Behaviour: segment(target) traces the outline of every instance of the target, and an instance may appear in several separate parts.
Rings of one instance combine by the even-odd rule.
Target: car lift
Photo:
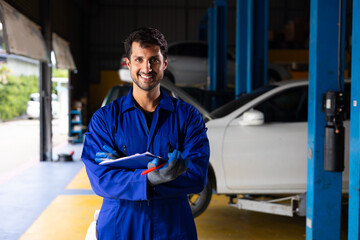
[[[345,1],[339,0],[312,0],[310,7],[310,28],[309,51],[309,76],[308,131],[308,149],[307,198],[306,239],[340,239],[341,223],[342,171],[325,171],[324,166],[324,154],[325,114],[321,111],[322,107],[322,95],[331,90],[335,91],[339,88],[338,83],[343,86],[344,82],[344,43],[345,9]]]
[[[296,195],[285,197],[266,199],[262,196],[257,198],[252,197],[248,198],[247,196],[243,197],[236,197],[237,200],[236,202],[233,201],[235,197],[230,198],[229,206],[244,210],[247,210],[260,212],[279,215],[292,217],[296,215],[299,216],[306,216],[306,196],[307,195],[303,194]],[[265,197],[268,198],[268,196]]]
[[[360,112],[359,108],[360,98],[359,94],[360,90],[360,0],[353,0],[353,11],[352,34],[352,61],[351,59],[352,66],[351,104],[351,111],[350,146],[349,161],[350,167],[349,178],[349,197],[348,240],[356,240],[360,239],[360,190],[360,139],[359,135],[360,131],[360,125],[359,121],[360,117]]]
[[[237,0],[236,11],[236,63],[235,96],[238,96],[243,93],[248,93],[255,89],[267,84],[268,60],[268,4],[268,0],[258,0],[254,1],[250,0]]]
[[[208,64],[209,78],[208,91],[220,91],[225,90],[227,83],[227,17],[227,0],[215,0],[212,7],[208,9],[207,15],[208,19]],[[214,97],[212,100],[212,109],[215,109],[218,105]]]
[[[341,212],[342,172],[324,171],[324,137],[325,115],[322,111],[322,95],[330,90],[335,90],[344,83],[343,77],[344,65],[345,0],[311,0],[310,16],[309,81],[308,152],[307,156],[308,168],[306,203],[306,239],[340,239]],[[266,70],[267,58],[267,24],[268,0],[237,0],[236,80],[236,96],[244,91],[248,92],[257,87],[257,82],[253,80],[253,69],[259,69],[260,65],[254,66],[254,58],[259,62],[263,61],[263,66]],[[360,239],[360,190],[360,156],[359,121],[360,113],[359,109],[360,75],[360,0],[353,0],[352,67],[351,107],[350,154],[349,213],[348,240]],[[242,198],[238,198],[236,203],[233,204],[234,196],[230,198],[230,206],[242,209],[257,210],[291,216],[295,213],[303,215],[303,208],[305,201],[305,195],[295,196],[267,201],[256,201]],[[223,61],[216,55],[222,51],[226,52],[226,45],[221,45],[219,52],[214,52],[217,45],[211,44],[209,48],[209,62],[210,90],[219,90],[221,78],[214,77],[216,72],[219,68],[217,61]],[[216,19],[209,22],[209,42],[216,41],[220,34]],[[226,0],[216,0],[213,12],[209,11],[209,19],[223,17],[225,15],[217,14],[218,8],[226,8]],[[255,48],[263,48],[254,55],[252,43],[254,42],[254,21],[256,34],[262,31],[262,38],[263,42],[259,41]],[[291,204],[286,206],[278,205],[285,200],[290,200]],[[259,14],[254,14],[254,5],[258,10]],[[265,84],[267,74],[263,74],[264,82]],[[215,29],[215,34],[210,33],[211,29]],[[225,40],[227,36],[222,36],[221,40]],[[259,39],[258,35],[255,39]]]

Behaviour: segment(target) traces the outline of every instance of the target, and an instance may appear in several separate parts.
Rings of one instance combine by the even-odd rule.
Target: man
[[[133,82],[133,86],[128,95],[120,98],[100,109],[93,115],[86,134],[82,156],[90,182],[95,193],[104,198],[97,223],[97,228],[99,239],[173,239],[197,239],[195,224],[187,198],[187,194],[200,192],[206,184],[207,172],[209,157],[209,146],[204,123],[200,114],[194,107],[182,101],[168,96],[160,88],[160,83],[167,65],[167,43],[163,34],[156,29],[150,28],[142,28],[130,34],[125,41],[126,61],[130,71]],[[121,169],[98,165],[102,157],[115,158],[147,151],[168,161],[164,166],[145,175],[140,174],[146,169]],[[158,157],[148,163],[148,168],[157,166],[162,163]]]

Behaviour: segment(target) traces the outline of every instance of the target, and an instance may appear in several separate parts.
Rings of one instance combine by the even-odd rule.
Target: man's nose
[[[142,67],[142,71],[146,73],[148,73],[152,71],[151,65],[150,61],[144,61],[144,63]]]

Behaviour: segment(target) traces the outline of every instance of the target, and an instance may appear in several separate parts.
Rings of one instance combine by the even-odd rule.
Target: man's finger
[[[158,158],[154,158],[150,163],[154,164],[155,166],[159,166],[160,164],[160,159]]]
[[[103,148],[103,150],[116,156],[118,156],[118,154],[114,149],[107,145],[104,145]]]
[[[107,158],[107,154],[103,152],[97,152],[96,155],[96,157],[103,158]]]

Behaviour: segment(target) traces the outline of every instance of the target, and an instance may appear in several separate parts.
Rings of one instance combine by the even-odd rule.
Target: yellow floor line
[[[61,240],[68,239],[75,240],[79,239],[83,240],[85,238],[88,227],[93,220],[95,210],[100,209],[102,201],[101,197],[93,195],[77,196],[79,195],[59,195],[22,236],[19,240]]]
[[[68,185],[66,188],[67,189],[91,189],[90,183],[86,172],[85,167],[83,167],[70,183]]]
[[[305,218],[292,218],[239,210],[228,206],[228,197],[213,195],[212,200],[207,210],[197,218],[195,220],[197,228],[199,240],[209,240],[222,239],[226,240],[249,239],[255,240],[259,239],[266,240],[301,240],[305,238]],[[94,212],[101,207],[102,201],[101,197],[94,195],[61,195],[57,197],[23,235],[19,240],[55,240],[72,239],[70,240],[84,239],[88,228],[93,219]],[[85,169],[83,167],[66,188],[68,189],[91,189]]]
[[[301,240],[305,239],[305,218],[294,218],[254,212],[241,210],[228,206],[228,198],[224,196],[213,195],[209,207],[205,212],[195,219],[199,240],[215,240],[219,239],[226,240],[276,240]]]

